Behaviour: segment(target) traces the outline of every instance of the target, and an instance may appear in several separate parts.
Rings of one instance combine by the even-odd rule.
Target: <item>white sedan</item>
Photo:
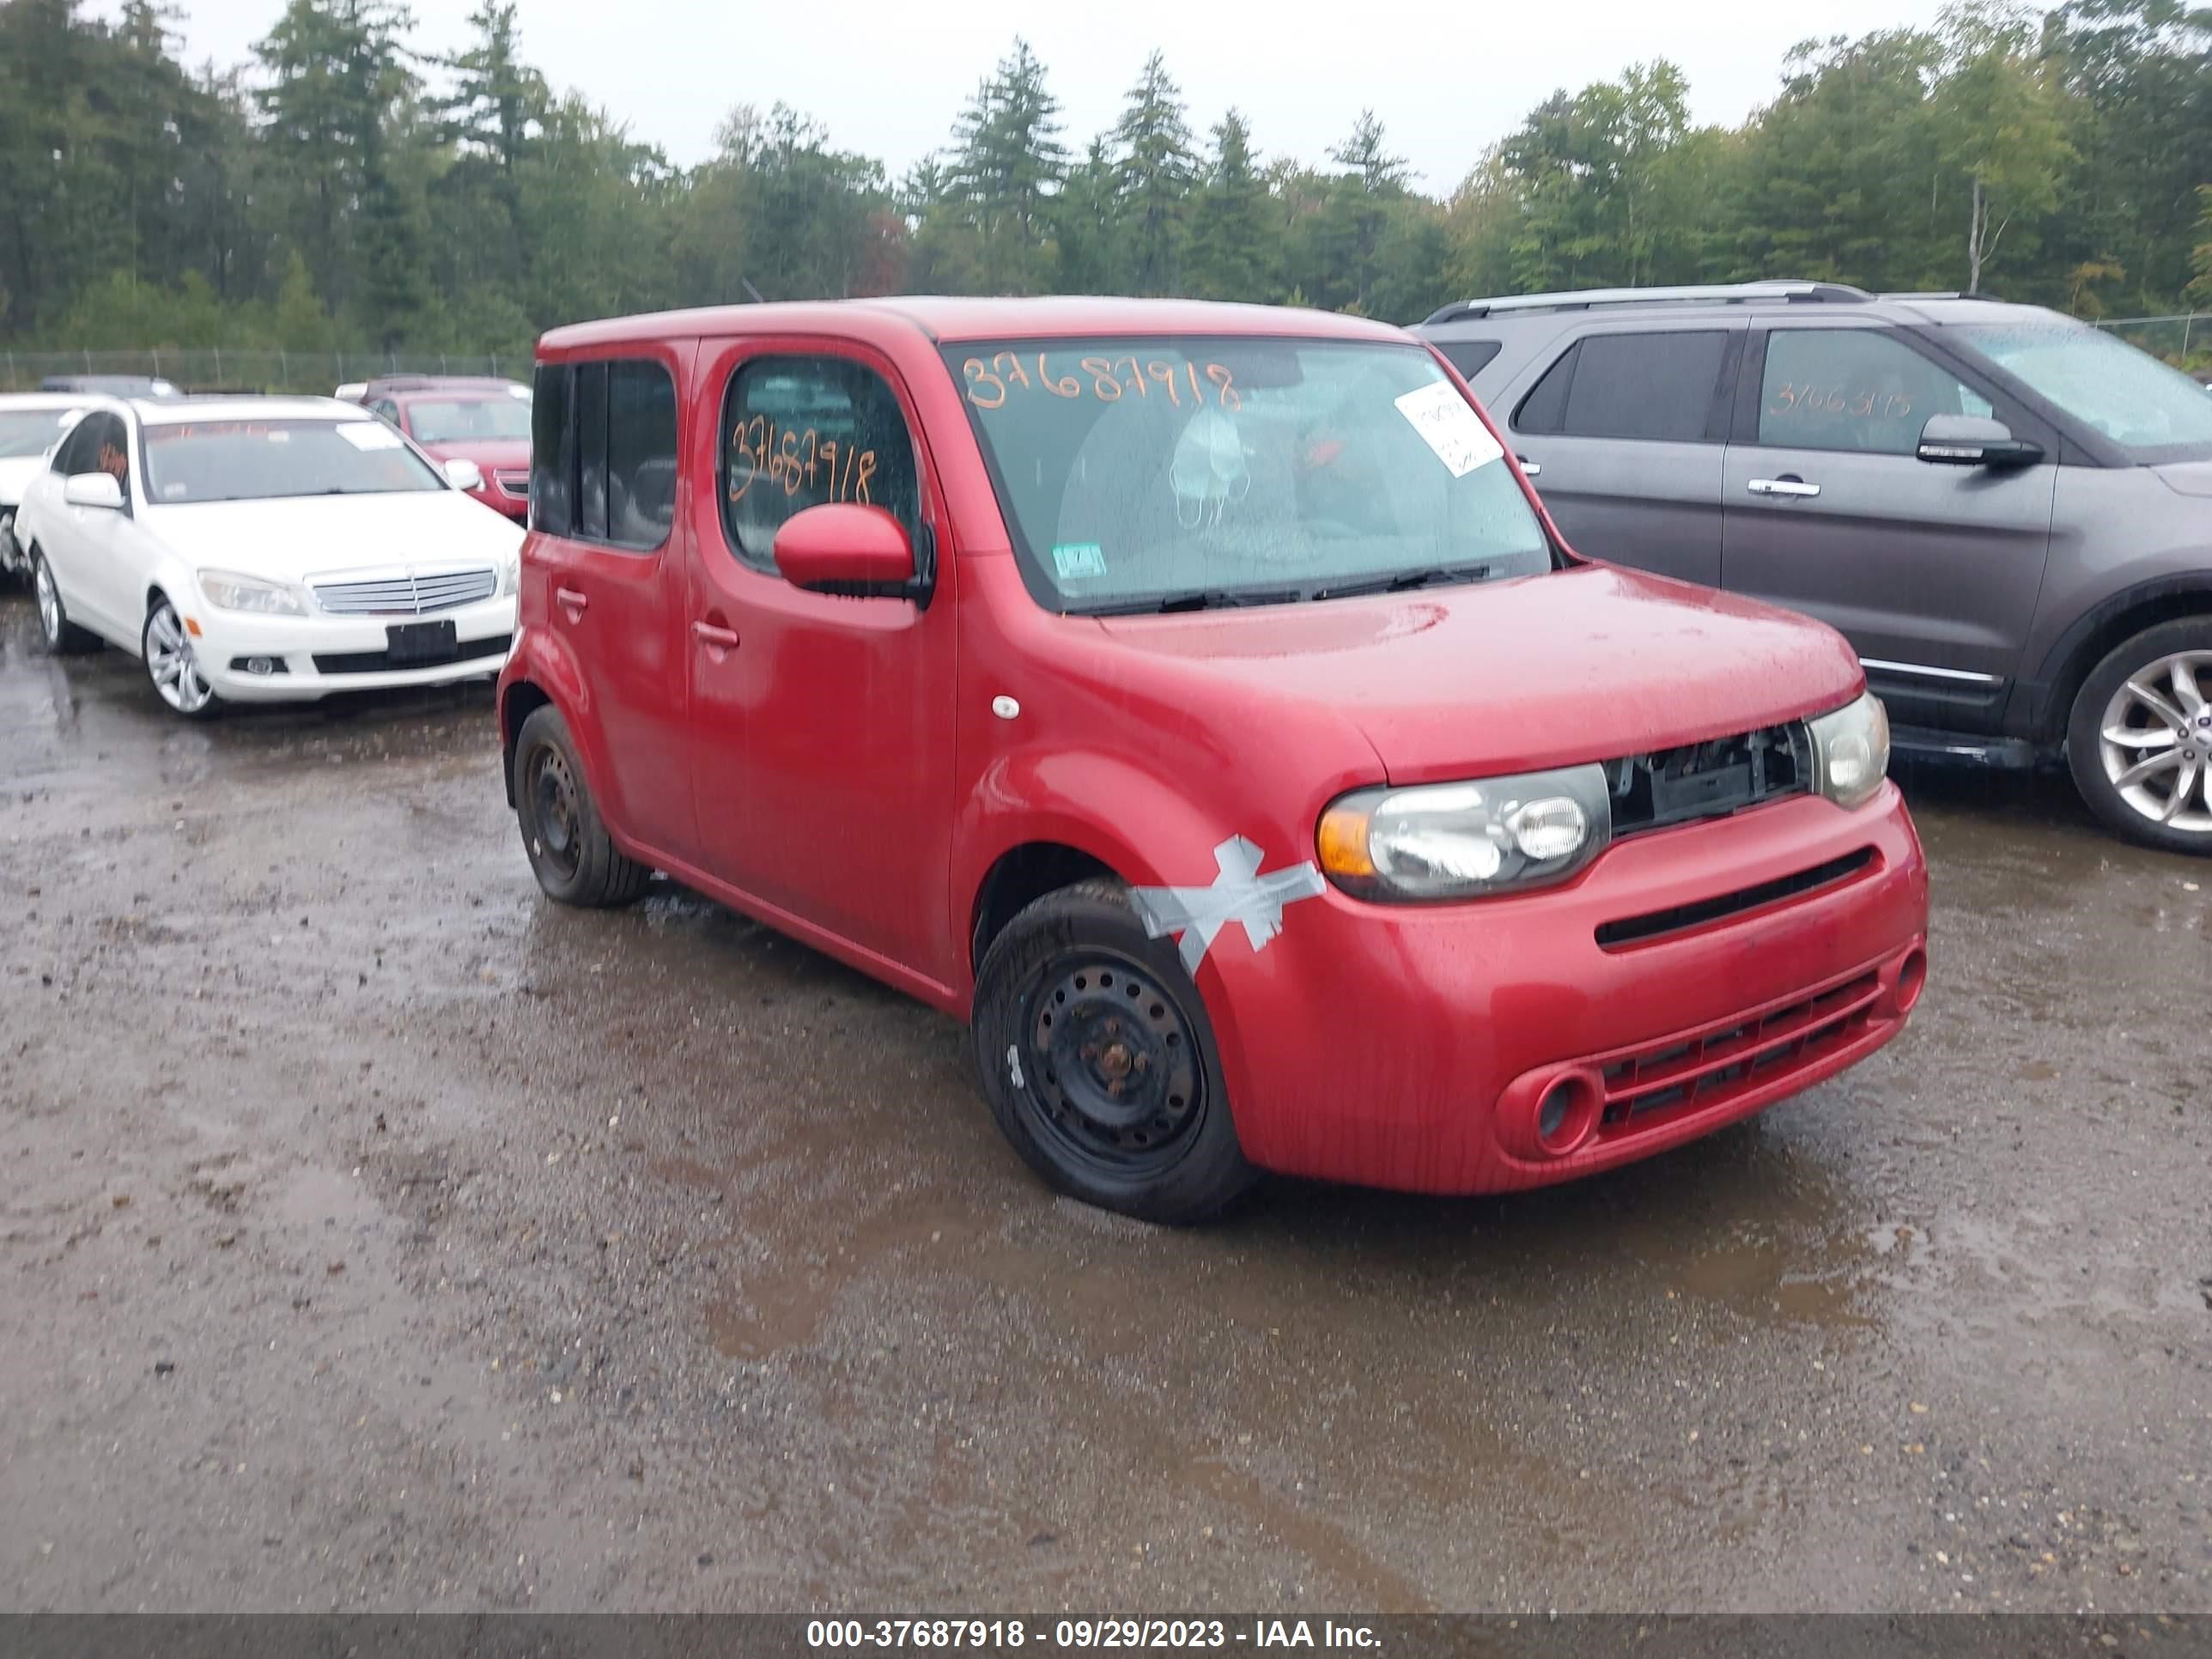
[[[14,532],[14,522],[27,484],[46,466],[46,456],[59,441],[74,415],[89,401],[85,394],[41,392],[0,395],[0,577],[29,574],[27,556]]]
[[[471,462],[434,463],[367,410],[321,398],[229,398],[177,401],[94,399],[25,491],[16,529],[29,563],[47,647],[59,653],[109,641],[142,659],[156,693],[179,715],[205,719],[227,702],[312,700],[338,691],[441,684],[500,671],[514,633],[521,527],[462,493],[479,482]]]

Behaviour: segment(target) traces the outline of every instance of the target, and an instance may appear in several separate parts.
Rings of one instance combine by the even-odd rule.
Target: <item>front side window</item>
[[[1757,440],[1761,446],[1911,456],[1916,453],[1921,432],[1929,416],[1940,415],[1990,416],[1992,404],[1894,335],[1873,330],[1776,330],[1767,338]]]
[[[1952,331],[2045,398],[2147,462],[2195,458],[2212,452],[2212,399],[2189,378],[2107,332],[2076,325],[2056,322],[2043,324],[1954,325]]]
[[[1729,337],[1724,330],[1696,330],[1594,335],[1583,338],[1562,356],[1523,402],[1516,419],[1516,428],[1530,434],[1679,442],[1705,441],[1719,425],[1720,380]]]
[[[68,410],[0,410],[0,460],[41,456],[65,428]]]
[[[723,405],[721,510],[726,538],[738,558],[756,568],[773,573],[775,534],[787,520],[808,507],[836,502],[883,507],[917,538],[921,520],[915,454],[903,413],[889,384],[872,368],[844,358],[780,356],[757,359],[740,365],[730,381]]]
[[[163,506],[252,499],[423,492],[447,488],[443,477],[417,456],[389,426],[374,420],[222,420],[149,423],[142,433],[149,501]]]
[[[97,450],[91,439],[98,428],[91,426],[88,418],[72,426],[67,437],[57,448],[51,469],[56,474],[67,477],[95,470]]]
[[[478,442],[527,441],[532,435],[532,404],[517,396],[500,394],[484,397],[410,399],[407,410],[409,428],[417,441],[428,445]]]
[[[1551,568],[1551,546],[1495,439],[1427,350],[1419,345],[1239,337],[1121,338],[958,345],[945,349],[946,365],[962,387],[1031,592],[1062,611],[1092,612],[1327,599],[1352,592],[1531,574]]]

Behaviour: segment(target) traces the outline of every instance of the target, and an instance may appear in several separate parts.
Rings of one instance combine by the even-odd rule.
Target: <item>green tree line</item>
[[[481,0],[464,51],[439,58],[411,45],[412,15],[395,0],[288,0],[246,65],[185,64],[171,5],[129,0],[114,22],[86,16],[79,0],[0,0],[0,340],[72,349],[229,347],[511,349],[558,322],[680,305],[908,291],[1175,295],[1310,305],[1410,321],[1452,297],[1570,287],[1800,276],[1893,289],[1973,289],[2096,316],[2212,307],[2212,9],[2172,0],[2072,0],[2047,13],[1996,0],[1954,4],[1934,27],[1805,42],[1786,58],[1773,100],[1737,127],[1695,125],[1680,69],[1662,59],[1542,101],[1442,198],[1422,191],[1373,110],[1317,160],[1268,154],[1237,110],[1194,115],[1161,52],[1146,61],[1111,126],[1084,142],[1069,135],[1047,65],[1018,39],[955,112],[944,145],[897,179],[783,103],[730,111],[705,162],[680,168],[580,91],[556,92],[528,61],[514,0]]]

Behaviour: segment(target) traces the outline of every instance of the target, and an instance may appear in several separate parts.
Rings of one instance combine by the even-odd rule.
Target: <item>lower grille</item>
[[[313,661],[319,672],[337,675],[387,672],[393,667],[386,651],[314,654]],[[402,668],[444,667],[504,657],[511,647],[511,634],[459,641],[459,654],[453,663],[428,664],[412,662],[398,665]]]
[[[1603,1104],[1599,1134],[1641,1131],[1663,1117],[1710,1109],[1822,1060],[1862,1035],[1882,993],[1879,975],[1872,970],[1842,984],[1780,1007],[1601,1061]]]
[[[455,608],[491,598],[496,590],[496,574],[491,568],[482,568],[435,572],[353,581],[318,584],[312,588],[319,607],[326,613],[338,615],[421,615]]]

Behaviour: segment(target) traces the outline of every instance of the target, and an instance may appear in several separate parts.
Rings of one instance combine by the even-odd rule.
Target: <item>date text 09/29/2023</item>
[[[1370,1624],[1329,1620],[1103,1618],[858,1619],[809,1620],[805,1633],[809,1649],[1019,1648],[1032,1645],[1057,1649],[1285,1648],[1376,1649],[1382,1644]]]

